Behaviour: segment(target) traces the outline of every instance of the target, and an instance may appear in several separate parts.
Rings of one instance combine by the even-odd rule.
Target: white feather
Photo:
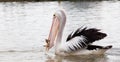
[[[84,36],[78,36],[74,38],[64,44],[61,45],[61,47],[60,47],[61,49],[59,49],[66,52],[72,52],[72,50],[75,51],[75,47],[77,47],[81,49],[86,46],[85,45],[87,46],[85,42],[85,40],[86,40]],[[83,42],[85,45],[82,45],[82,43],[81,42]],[[78,43],[80,43],[78,44]],[[74,46],[76,46],[74,47]],[[70,48],[72,48],[70,49]],[[80,44],[80,45],[79,45]],[[82,47],[81,46],[82,46]],[[72,49],[72,50],[71,49]]]

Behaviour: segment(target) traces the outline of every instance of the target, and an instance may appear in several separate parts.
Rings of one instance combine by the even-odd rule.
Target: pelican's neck
[[[59,47],[61,44],[63,32],[66,22],[66,16],[64,11],[62,10],[60,10],[60,13],[61,15],[59,19],[60,20],[60,24],[59,29],[57,35],[56,41],[55,50],[57,51]]]
[[[63,32],[64,28],[65,27],[60,27],[57,38],[56,37],[56,41],[55,50],[58,50],[59,46],[61,45]]]

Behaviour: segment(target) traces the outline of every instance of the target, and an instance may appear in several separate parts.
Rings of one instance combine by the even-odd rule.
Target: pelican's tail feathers
[[[111,49],[112,47],[112,45],[106,46],[104,48],[104,46],[92,45],[88,45],[86,49],[91,50],[104,49]]]
[[[112,47],[112,45],[111,45],[104,47],[104,49],[111,49]]]

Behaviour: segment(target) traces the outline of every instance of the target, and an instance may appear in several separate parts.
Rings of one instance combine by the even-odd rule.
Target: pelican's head
[[[63,10],[59,10],[56,12],[55,13],[53,16],[52,26],[51,27],[48,39],[46,41],[48,50],[53,47],[56,42],[57,37],[60,36],[60,33],[61,35],[64,28],[66,21],[66,16],[64,11]]]

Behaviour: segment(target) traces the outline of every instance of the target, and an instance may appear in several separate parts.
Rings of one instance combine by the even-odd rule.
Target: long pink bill
[[[46,44],[47,42],[46,49],[47,51],[54,46],[55,40],[56,39],[59,27],[59,19],[55,16],[54,15],[52,25],[50,31],[48,39],[46,39]]]

